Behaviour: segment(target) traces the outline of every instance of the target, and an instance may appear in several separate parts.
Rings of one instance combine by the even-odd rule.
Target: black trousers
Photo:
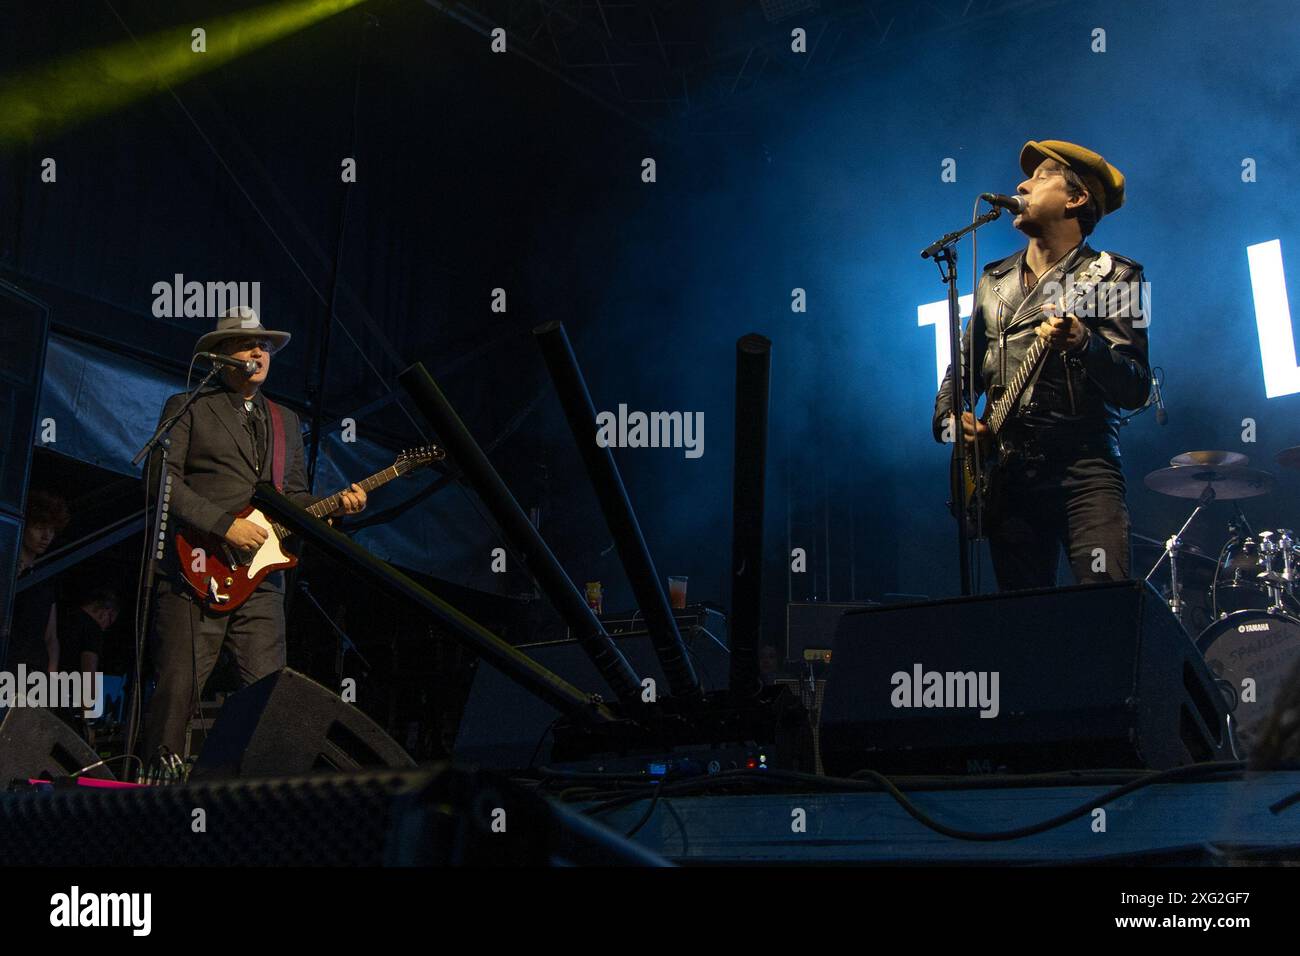
[[[1009,467],[1001,477],[995,512],[990,523],[989,542],[1000,591],[1056,586],[1060,551],[1064,546],[1076,584],[1129,578],[1130,570],[1130,519],[1125,500],[1125,481],[1118,461],[1106,456],[1073,457],[1053,458],[1032,465]]]
[[[231,645],[241,682],[245,686],[286,666],[284,595],[279,573],[271,575],[240,607],[225,615],[207,614],[187,586],[171,577],[160,578],[154,606],[152,645],[158,680],[148,711],[141,756],[147,764],[156,758],[158,747],[164,746],[183,758],[186,729],[225,642]]]

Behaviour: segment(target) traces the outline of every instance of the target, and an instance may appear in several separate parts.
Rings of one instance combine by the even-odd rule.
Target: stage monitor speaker
[[[115,779],[114,774],[103,765],[85,770],[100,760],[100,756],[83,740],[73,728],[48,708],[23,706],[10,708],[0,724],[0,787],[7,787],[12,780],[49,779],[72,776],[83,770],[80,775],[110,780]]]
[[[802,664],[806,661],[828,662],[837,627],[845,612],[876,605],[876,601],[835,603],[825,602],[797,602],[787,604],[787,625],[785,659],[787,663]]]
[[[548,731],[561,714],[490,666],[480,663],[462,716],[454,750],[456,759],[497,769],[523,769],[550,761],[552,740]],[[673,611],[689,655],[705,691],[726,689],[729,676],[729,654],[726,643],[725,618],[718,612],[700,608],[698,612]],[[575,640],[520,646],[529,656],[583,691],[609,693],[597,670]],[[619,630],[625,626],[618,617],[602,620],[615,643],[641,678],[652,677],[660,689],[668,686],[641,617],[638,630]]]
[[[268,777],[298,775],[320,771],[349,771],[384,768],[408,768],[416,766],[410,756],[369,717],[331,691],[292,669],[284,668],[227,697],[196,763],[192,777],[198,780],[248,776]]]
[[[512,781],[452,769],[445,764],[414,770],[387,770],[268,779],[192,781],[183,785],[124,788],[72,787],[45,792],[14,792],[0,798],[0,865],[77,867],[121,866],[427,866],[666,865],[666,861],[595,821]],[[189,825],[195,808],[203,808],[207,831],[196,836]],[[347,904],[341,897],[331,902],[337,916]],[[500,819],[509,820],[508,831],[496,825]]]
[[[1226,703],[1198,650],[1156,592],[1142,582],[1129,581],[971,597],[845,613],[837,632],[822,711],[820,758],[827,774],[845,776],[863,768],[902,774],[1021,773],[1077,769],[1124,768],[1166,769],[1195,762],[1232,759],[1226,732]]]

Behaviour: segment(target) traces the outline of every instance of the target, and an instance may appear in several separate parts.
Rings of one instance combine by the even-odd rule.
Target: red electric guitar
[[[210,613],[226,613],[238,608],[271,572],[296,566],[298,558],[284,543],[291,533],[287,528],[269,519],[259,510],[250,505],[237,515],[266,529],[269,536],[255,552],[240,551],[220,537],[184,529],[176,534],[174,540],[183,576]],[[439,447],[431,445],[402,453],[391,466],[357,483],[368,493],[388,482],[445,457],[445,452]],[[338,507],[342,495],[340,491],[304,509],[318,518],[324,518]]]

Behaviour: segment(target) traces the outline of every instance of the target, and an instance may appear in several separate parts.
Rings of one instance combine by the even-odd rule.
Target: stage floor
[[[1082,815],[1046,831],[1006,840],[972,840],[943,835],[910,816],[887,792],[742,794],[663,797],[633,838],[644,847],[682,864],[764,864],[857,863],[910,865],[1033,865],[1102,863],[1211,864],[1300,859],[1300,770],[1243,774],[1237,779],[1156,783],[1101,803],[1120,784],[1112,780],[1082,785],[977,784],[915,789],[896,779],[919,812],[951,829],[989,833],[1028,827],[1087,806]],[[646,813],[647,800],[598,814],[599,821],[621,834],[632,830]]]

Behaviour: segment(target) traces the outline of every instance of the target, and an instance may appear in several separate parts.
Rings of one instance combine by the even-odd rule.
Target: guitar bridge
[[[209,593],[214,604],[221,604],[229,601],[229,594],[223,594],[219,591],[217,581],[215,577],[209,577]]]

